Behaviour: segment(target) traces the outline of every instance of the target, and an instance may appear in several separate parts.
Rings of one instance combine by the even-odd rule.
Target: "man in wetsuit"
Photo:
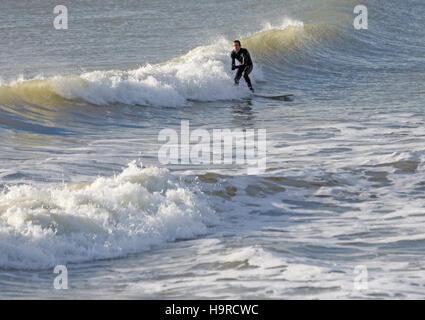
[[[236,85],[238,85],[241,77],[243,76],[250,90],[253,92],[254,90],[252,87],[251,81],[248,75],[250,74],[253,69],[253,64],[249,53],[247,49],[241,48],[241,44],[239,40],[235,40],[233,43],[233,50],[231,53],[231,64],[232,70],[238,69],[238,70],[234,79]],[[235,59],[241,63],[237,66],[235,64]]]

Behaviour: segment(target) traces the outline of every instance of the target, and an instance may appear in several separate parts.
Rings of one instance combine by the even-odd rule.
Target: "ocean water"
[[[355,1],[318,0],[212,1],[179,0],[173,1],[61,1],[68,9],[68,30],[56,30],[53,26],[55,1],[2,1],[0,7],[0,299],[55,299],[93,298],[134,299],[412,299],[425,297],[425,115],[424,111],[425,55],[424,6],[422,0],[394,1],[363,0],[369,13],[368,30],[356,30],[353,25]],[[267,165],[264,173],[248,175],[245,165],[184,164],[170,165],[159,162],[158,153],[163,143],[157,140],[162,129],[181,130],[181,121],[189,121],[191,129],[255,129],[267,130]],[[233,39],[239,39],[251,53],[255,66],[251,76],[256,91],[266,95],[294,94],[290,101],[252,96],[242,80],[240,87],[233,86],[229,55]],[[69,290],[54,290],[54,266],[67,266]]]

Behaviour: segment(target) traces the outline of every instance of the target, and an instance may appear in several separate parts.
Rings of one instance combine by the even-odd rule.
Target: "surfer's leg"
[[[249,79],[249,74],[250,74],[253,68],[253,66],[251,65],[249,66],[247,66],[243,72],[243,76],[249,88],[249,89],[253,91],[253,90],[250,78]]]
[[[242,77],[243,71],[240,67],[237,71],[236,75],[234,79],[235,85],[238,85],[239,83],[240,78]]]

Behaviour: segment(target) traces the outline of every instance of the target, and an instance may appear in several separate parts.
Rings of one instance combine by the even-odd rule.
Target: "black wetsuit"
[[[250,79],[248,75],[252,71],[253,67],[252,59],[251,58],[249,53],[247,49],[243,48],[239,48],[241,49],[236,53],[234,50],[231,52],[231,56],[232,70],[237,69],[238,69],[234,80],[235,84],[239,84],[239,79],[243,76],[248,86],[251,90],[253,90],[252,85]],[[241,63],[237,67],[235,64],[235,60],[237,60]]]

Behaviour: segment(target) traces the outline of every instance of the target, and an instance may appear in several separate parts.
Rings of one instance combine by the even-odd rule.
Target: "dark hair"
[[[240,46],[241,46],[241,42],[238,40],[234,40],[233,43],[238,43],[239,45]]]

